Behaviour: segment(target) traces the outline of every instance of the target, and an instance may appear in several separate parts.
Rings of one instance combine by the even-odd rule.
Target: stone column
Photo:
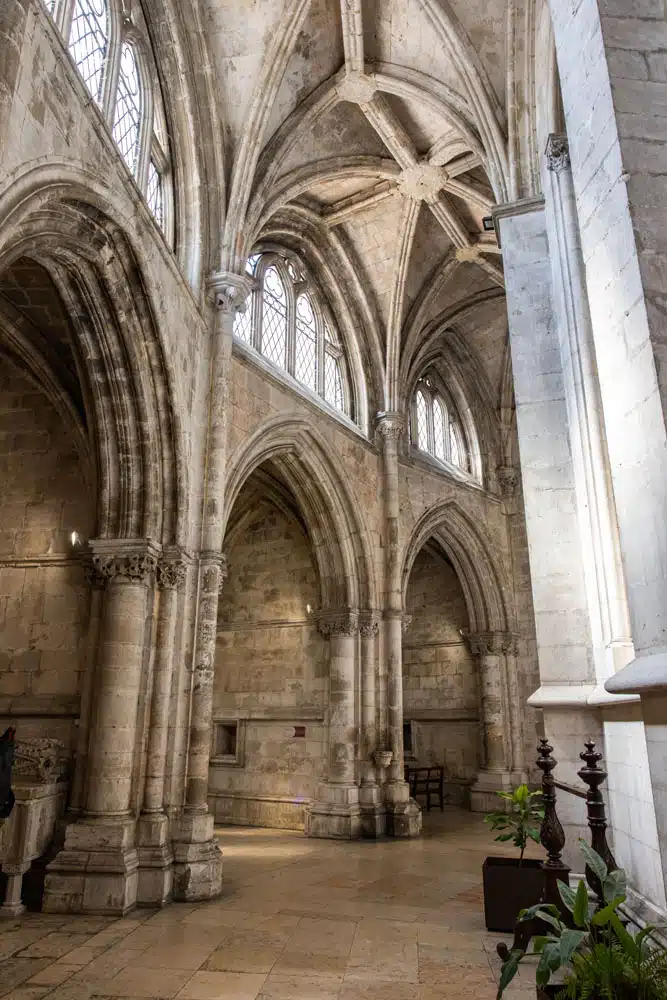
[[[210,282],[216,314],[212,343],[207,446],[201,546],[198,573],[198,604],[192,681],[191,716],[186,784],[186,801],[184,813],[174,825],[174,899],[191,901],[210,898],[220,893],[222,872],[221,855],[214,836],[214,817],[208,812],[207,799],[209,763],[212,734],[213,685],[219,592],[226,572],[222,551],[225,483],[228,440],[229,386],[234,318],[252,289],[252,281],[247,275],[219,272],[213,275]]]
[[[355,772],[356,739],[354,694],[355,690],[355,669],[359,623],[359,613],[349,610],[319,612],[316,624],[321,634],[329,640],[329,683],[327,779],[319,785],[316,798],[308,808],[306,816],[306,835],[314,837],[354,839],[361,835],[361,818]]]
[[[162,906],[171,898],[173,879],[173,857],[169,834],[169,820],[164,811],[165,772],[174,661],[174,650],[180,589],[185,581],[186,565],[181,550],[175,548],[164,551],[158,565],[159,600],[149,727],[146,755],[146,768],[142,809],[137,832],[139,866],[138,899],[139,904]]]
[[[544,177],[546,218],[554,289],[554,305],[558,328],[565,394],[580,519],[581,552],[586,582],[598,692],[589,698],[589,703],[610,700],[603,687],[604,681],[633,658],[626,590],[621,560],[617,519],[612,487],[599,382],[567,137],[563,135],[550,135],[546,151]]]
[[[95,540],[90,543],[95,568],[106,580],[94,696],[95,702],[90,736],[83,818],[67,827],[64,847],[47,869],[43,907],[48,912],[82,911],[123,914],[134,906],[137,899],[138,861],[135,843],[135,817],[130,813],[139,703],[145,652],[145,628],[151,617],[148,589],[152,586],[159,548],[150,540]]]
[[[81,704],[77,740],[77,744],[69,810],[72,815],[76,815],[82,810],[85,793],[85,782],[89,737],[93,708],[93,697],[103,601],[103,592],[106,581],[90,560],[86,566],[86,578],[91,588],[90,611],[86,647],[86,664],[82,685]]]
[[[360,613],[361,681],[361,784],[359,794],[361,810],[363,836],[374,837],[382,836],[386,831],[386,812],[381,795],[381,789],[377,780],[377,765],[374,755],[379,747],[378,736],[376,680],[377,647],[379,632],[379,617],[376,612],[367,611]]]
[[[471,651],[476,658],[479,672],[481,700],[481,717],[483,757],[481,770],[471,792],[471,811],[486,812],[497,807],[496,791],[510,789],[513,783],[513,749],[510,731],[509,688],[507,657],[514,650],[515,640],[511,634],[498,631],[489,631],[465,636]]]
[[[522,482],[541,687],[528,700],[532,706],[543,709],[545,727],[556,749],[564,780],[574,782],[579,765],[577,746],[587,737],[602,739],[599,715],[588,707],[588,697],[595,691],[596,681],[587,589],[581,550],[580,514],[559,333],[552,287],[552,268],[543,199],[530,199],[511,205],[500,206],[494,213],[503,255]],[[561,819],[568,828],[568,841],[575,846],[585,817],[579,800],[564,801]]]
[[[376,426],[382,442],[383,454],[384,492],[385,598],[384,611],[387,690],[387,718],[389,745],[392,755],[386,788],[387,812],[387,830],[392,836],[403,837],[418,836],[421,831],[421,810],[415,801],[410,798],[408,786],[404,779],[402,646],[403,615],[398,466],[398,443],[404,428],[404,417],[397,413],[381,413]]]

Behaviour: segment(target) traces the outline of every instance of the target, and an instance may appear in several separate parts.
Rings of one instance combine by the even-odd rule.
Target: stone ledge
[[[660,647],[644,655],[638,656],[605,682],[604,686],[607,693],[611,695],[627,694],[644,695],[667,692],[667,647]]]

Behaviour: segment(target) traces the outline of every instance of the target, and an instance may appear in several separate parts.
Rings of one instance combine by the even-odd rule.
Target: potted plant
[[[538,902],[542,895],[543,885],[542,862],[523,858],[529,838],[539,844],[539,828],[544,815],[540,792],[531,792],[525,783],[510,792],[501,792],[497,794],[509,804],[508,811],[494,811],[484,818],[492,830],[498,832],[495,840],[501,842],[512,842],[519,852],[518,858],[488,856],[483,863],[483,885],[486,928],[491,931],[509,933],[513,931],[520,911]]]
[[[584,842],[580,841],[588,878],[592,874],[601,886],[604,904],[598,907],[590,902],[586,881],[580,880],[576,890],[559,881],[560,897],[571,918],[566,924],[557,906],[538,903],[521,914],[521,920],[537,916],[551,929],[548,934],[534,939],[534,954],[541,955],[535,972],[539,998],[555,997],[562,1000],[663,1000],[667,995],[667,949],[654,937],[664,926],[647,925],[635,937],[626,928],[617,910],[626,901],[626,875],[622,868],[609,872],[603,859]],[[513,950],[503,965],[497,996],[499,1000],[514,977],[526,952]],[[552,975],[564,969],[563,982],[557,985],[550,982]]]

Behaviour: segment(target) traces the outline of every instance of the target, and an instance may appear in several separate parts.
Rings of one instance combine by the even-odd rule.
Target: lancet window
[[[42,0],[65,39],[70,53],[84,83],[106,120],[118,150],[145,198],[153,217],[168,239],[172,239],[171,182],[172,174],[159,87],[144,22],[138,12],[130,22],[123,15],[119,0]]]
[[[253,291],[244,312],[236,314],[234,336],[255,349],[277,367],[285,371],[303,386],[323,399],[331,406],[345,414],[350,415],[350,397],[344,352],[322,297],[298,259],[272,251],[253,255],[247,262],[246,270],[255,279]]]
[[[470,471],[469,455],[461,424],[452,401],[435,376],[429,374],[420,379],[415,390],[411,410],[411,439],[414,446],[420,451],[425,452],[442,463],[454,465],[466,472]]]

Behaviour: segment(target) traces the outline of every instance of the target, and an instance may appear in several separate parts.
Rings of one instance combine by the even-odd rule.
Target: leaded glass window
[[[317,390],[317,339],[315,317],[308,296],[303,294],[297,298],[296,307],[295,369],[295,378],[312,389]]]
[[[101,106],[104,73],[108,50],[109,34],[109,15],[107,0],[76,0],[72,18],[69,40],[69,49],[87,88],[96,102]],[[53,10],[53,4],[49,9]]]
[[[142,93],[138,66],[133,47],[125,42],[122,47],[113,132],[113,137],[129,169],[135,174],[137,168],[142,115]]]
[[[418,450],[428,453],[441,462],[454,465],[465,471],[469,471],[468,455],[462,431],[453,406],[448,400],[446,391],[438,388],[436,379],[428,375],[421,379],[413,399],[411,419],[412,439]]]
[[[148,180],[146,198],[149,207],[158,225],[163,229],[164,221],[164,200],[163,179],[153,160],[149,162]]]
[[[246,311],[237,313],[233,331],[236,338],[257,350],[274,364],[285,370],[299,383],[322,398],[331,406],[346,414],[349,410],[345,356],[336,334],[327,317],[328,313],[298,258],[275,252],[252,254],[246,263],[246,273],[255,280],[255,288],[248,301]]]
[[[287,296],[283,281],[275,267],[270,267],[265,271],[263,287],[262,306],[261,347],[263,354],[275,364],[282,368],[286,368],[287,330]]]

